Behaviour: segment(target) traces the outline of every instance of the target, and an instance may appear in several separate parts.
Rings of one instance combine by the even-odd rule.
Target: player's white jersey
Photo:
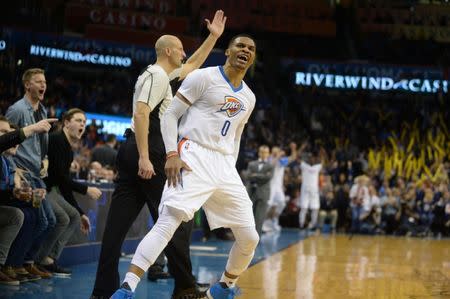
[[[182,118],[179,127],[179,137],[190,139],[198,143],[207,148],[215,150],[225,154],[234,154],[236,132],[238,127],[243,126],[248,120],[255,105],[255,95],[246,84],[242,80],[241,87],[235,88],[232,86],[223,70],[222,66],[217,67],[210,67],[193,71],[186,77],[178,91],[182,95],[192,104]]]
[[[141,74],[138,78],[135,85],[133,97],[133,115],[136,109],[137,102],[142,102],[148,105],[153,110],[162,100],[163,102],[159,111],[159,117],[161,117],[172,100],[172,91],[169,82],[169,77],[162,67],[158,65],[149,65]],[[134,132],[134,122],[132,117],[132,129]]]
[[[310,192],[319,192],[319,174],[322,167],[322,165],[320,164],[316,164],[312,166],[302,161],[301,163],[302,179],[302,190],[306,190]]]
[[[284,178],[285,166],[281,164],[282,163],[278,160],[277,160],[275,165],[274,166],[274,172],[272,178],[270,182],[271,189],[279,188],[279,189],[283,190],[284,186]]]

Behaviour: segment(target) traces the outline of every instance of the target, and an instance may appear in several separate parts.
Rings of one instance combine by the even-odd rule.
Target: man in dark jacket
[[[255,219],[256,229],[259,235],[261,235],[263,223],[266,217],[270,195],[270,181],[273,175],[274,169],[273,165],[268,160],[270,153],[269,147],[265,145],[260,146],[258,151],[259,159],[249,163],[246,176],[247,180],[247,189],[250,197],[253,203],[253,210]]]

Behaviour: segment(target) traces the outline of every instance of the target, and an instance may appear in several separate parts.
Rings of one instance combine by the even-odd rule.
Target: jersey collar
[[[232,85],[229,79],[225,73],[223,67],[224,66],[219,66],[219,69],[224,79],[226,80],[230,87],[233,91],[233,92],[237,92],[241,90],[243,87],[243,83],[241,82],[240,86],[239,86],[236,88]]]

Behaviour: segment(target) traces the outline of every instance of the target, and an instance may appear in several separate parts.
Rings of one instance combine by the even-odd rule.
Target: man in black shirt
[[[48,176],[45,180],[46,186],[49,193],[47,197],[55,213],[56,217],[61,220],[56,222],[59,224],[43,243],[37,256],[37,260],[43,268],[58,276],[70,276],[70,270],[61,268],[57,265],[57,261],[64,247],[75,231],[79,228],[81,222],[81,229],[84,233],[88,233],[90,226],[89,218],[85,214],[78,204],[73,195],[73,191],[84,194],[95,200],[101,196],[101,191],[97,188],[73,181],[70,175],[70,166],[73,160],[73,152],[72,147],[76,145],[80,140],[85,129],[86,119],[84,112],[80,109],[74,108],[66,112],[63,120],[64,124],[62,130],[54,132],[49,135],[48,159],[49,161]]]

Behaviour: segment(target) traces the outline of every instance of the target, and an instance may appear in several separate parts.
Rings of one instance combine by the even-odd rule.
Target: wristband
[[[19,133],[19,137],[21,141],[24,141],[26,138],[26,136],[24,132],[23,128],[20,128]]]

